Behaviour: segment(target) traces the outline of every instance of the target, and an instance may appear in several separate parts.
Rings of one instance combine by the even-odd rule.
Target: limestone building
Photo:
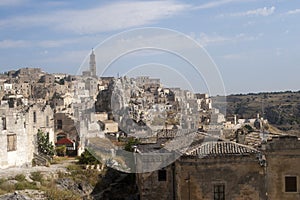
[[[7,104],[3,103],[0,108],[0,144],[1,142],[0,151],[0,168],[16,167],[27,166],[31,166],[34,153],[38,153],[37,150],[37,134],[38,130],[42,130],[44,133],[49,134],[49,139],[54,145],[54,132],[53,111],[49,105],[43,106],[36,105],[29,106],[25,108],[15,107],[16,106],[11,107]]]
[[[32,134],[28,134],[26,130],[25,124],[26,124],[25,116],[19,113],[13,108],[9,108],[7,104],[7,106],[1,106],[0,113],[1,118],[0,119],[0,144],[1,142],[0,151],[0,168],[2,169],[14,166],[30,166],[33,155],[32,153],[34,149],[33,141],[34,139]]]
[[[243,199],[255,199],[259,200],[272,199],[279,199],[292,200],[299,199],[300,186],[299,182],[300,174],[299,170],[300,160],[300,140],[295,136],[285,136],[274,137],[259,149],[255,149],[249,146],[238,144],[233,142],[217,141],[206,142],[191,148],[183,155],[171,165],[154,172],[137,174],[137,182],[140,193],[140,199],[166,199],[187,200],[191,199],[208,200],[219,200],[230,199],[234,200]]]

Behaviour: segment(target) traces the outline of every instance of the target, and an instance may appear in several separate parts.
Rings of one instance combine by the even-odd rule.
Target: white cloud
[[[212,44],[216,44],[225,43],[223,42],[231,41],[232,39],[232,38],[216,35],[217,34],[212,35],[208,35],[204,33],[200,33],[200,37],[196,40],[199,41],[202,46],[207,46]]]
[[[46,48],[46,49],[50,48],[54,48],[63,47],[69,45],[69,46],[73,45],[82,46],[87,46],[91,45],[91,47],[100,42],[104,39],[102,36],[79,36],[81,37],[76,37],[64,39],[50,40],[37,40],[33,41],[29,40],[16,40],[8,39],[0,40],[0,47],[1,49],[12,48],[35,47]]]
[[[3,40],[1,41],[0,42],[0,48],[4,49],[9,48],[17,48],[26,47],[30,45],[30,42],[29,41],[19,40]]]
[[[160,19],[167,18],[180,12],[189,7],[189,5],[177,3],[170,1],[146,1],[144,2],[121,2],[84,10],[69,10],[57,11],[45,14],[26,16],[20,16],[13,18],[0,21],[0,27],[12,26],[19,27],[25,27],[32,26],[53,28],[60,31],[70,31],[74,33],[85,34],[89,34],[110,31],[124,29],[153,23]]]
[[[219,1],[214,1],[200,5],[193,8],[194,9],[207,9],[221,6],[227,4],[235,2],[243,2],[246,0],[221,0]]]
[[[287,12],[288,15],[299,14],[300,13],[300,9],[294,9],[296,10],[291,10]]]
[[[269,8],[265,7],[252,10],[249,10],[244,12],[232,13],[228,15],[235,17],[248,16],[267,16],[272,15],[275,11],[275,7],[273,6]]]
[[[244,41],[251,41],[256,40],[263,36],[263,33],[260,33],[256,36],[250,36],[246,34],[242,33],[240,33],[234,36],[223,36],[216,34],[209,35],[204,33],[200,33],[200,37],[195,39],[203,46],[216,45],[230,43],[234,43]]]

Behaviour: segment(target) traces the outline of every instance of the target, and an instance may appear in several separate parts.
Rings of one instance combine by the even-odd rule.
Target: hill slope
[[[259,93],[257,94],[252,93],[246,94],[231,95],[227,96],[227,116],[230,117],[236,114],[238,118],[255,118],[258,113],[266,119],[268,119],[269,123],[281,130],[295,132],[299,130],[300,126],[300,91],[296,92],[287,91],[285,92]]]

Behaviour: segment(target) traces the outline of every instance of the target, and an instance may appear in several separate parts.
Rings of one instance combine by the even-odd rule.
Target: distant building
[[[95,77],[97,76],[96,67],[96,62],[94,50],[93,49],[90,55],[89,67],[90,67],[91,76]]]
[[[107,120],[103,121],[100,121],[101,127],[102,130],[106,133],[117,133],[119,131],[118,127],[118,123],[111,120]]]

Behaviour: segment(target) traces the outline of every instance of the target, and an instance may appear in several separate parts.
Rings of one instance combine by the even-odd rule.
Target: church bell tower
[[[90,60],[89,64],[90,68],[91,76],[97,76],[96,69],[96,63],[94,51],[92,48],[92,53],[90,55]]]

